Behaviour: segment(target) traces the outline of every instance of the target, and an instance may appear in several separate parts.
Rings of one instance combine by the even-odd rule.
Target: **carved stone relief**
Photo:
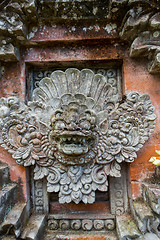
[[[160,71],[160,13],[159,8],[160,4],[153,1],[149,1],[144,4],[142,0],[141,4],[138,0],[136,6],[134,6],[131,2],[129,11],[126,14],[122,23],[120,34],[121,39],[126,40],[130,43],[130,57],[137,58],[146,57],[147,55],[148,61],[148,69],[150,73],[159,73]]]
[[[109,192],[110,198],[110,208],[111,214],[118,216],[124,214],[128,209],[128,198],[127,175],[127,171],[128,173],[126,166],[123,164],[121,168],[121,177],[116,178],[112,177],[110,177],[110,194]]]
[[[76,218],[78,219],[55,219],[54,216],[49,216],[48,221],[48,229],[50,230],[54,230],[54,231],[59,229],[64,230],[72,229],[73,230],[80,230],[89,231],[93,230],[97,231],[104,230],[110,231],[114,230],[115,226],[115,219],[111,218],[107,218],[106,220],[106,215],[104,218],[96,219],[96,217],[95,215],[93,219],[89,218],[83,219]]]
[[[32,192],[33,198],[33,207],[35,212],[39,214],[47,213],[49,209],[48,208],[48,196],[46,186],[46,180],[44,179],[39,179],[41,180],[37,180],[33,182],[33,187],[32,191],[34,192]]]
[[[48,77],[43,78],[33,92],[31,101],[26,105],[18,99],[14,97],[4,98],[0,99],[0,144],[11,153],[12,157],[16,159],[17,163],[26,167],[34,165],[34,180],[47,179],[47,192],[59,192],[59,203],[68,203],[72,201],[77,204],[81,201],[85,203],[93,203],[95,200],[95,190],[107,191],[108,187],[108,176],[117,177],[121,177],[121,162],[133,162],[136,157],[136,153],[143,145],[150,135],[154,128],[155,122],[154,108],[151,103],[150,98],[148,94],[141,95],[136,92],[129,92],[120,102],[118,94],[114,91],[114,87],[106,81],[106,79],[101,73],[95,73],[89,69],[83,69],[80,71],[74,68],[68,68],[65,72],[59,70],[54,72]]]
[[[20,61],[20,46],[32,46],[37,43],[30,41],[30,35],[28,26],[31,24],[35,25],[31,34],[34,35],[34,32],[37,27],[43,25],[44,23],[53,25],[53,30],[58,20],[65,23],[66,19],[73,20],[75,25],[80,19],[88,21],[106,20],[107,24],[112,30],[111,24],[117,24],[117,29],[115,30],[119,36],[122,42],[127,41],[130,47],[130,56],[135,58],[138,57],[147,57],[149,62],[148,67],[150,73],[160,73],[160,0],[154,0],[151,1],[141,0],[128,1],[124,0],[111,0],[107,1],[91,0],[86,1],[74,0],[76,1],[68,0],[57,1],[55,0],[29,0],[31,1],[23,0],[20,1],[16,0],[7,1],[3,0],[0,4],[0,30],[1,34],[0,39],[0,61]],[[84,28],[85,30],[85,25],[83,22]]]

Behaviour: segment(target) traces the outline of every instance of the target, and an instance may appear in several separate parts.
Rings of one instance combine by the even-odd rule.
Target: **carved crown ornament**
[[[132,163],[136,157],[136,153],[143,145],[153,131],[155,124],[154,108],[148,94],[141,95],[136,92],[128,92],[124,101],[119,101],[113,87],[106,82],[106,78],[99,73],[95,74],[92,70],[88,69],[79,70],[75,68],[68,68],[65,72],[58,70],[53,72],[50,77],[46,77],[42,79],[32,93],[32,100],[26,105],[16,97],[0,98],[0,142],[3,147],[10,152],[17,163],[26,167],[34,165],[34,179],[37,180],[45,178],[47,181],[47,192],[59,192],[59,203],[68,203],[72,201],[78,204],[81,201],[85,203],[93,203],[95,200],[95,190],[107,191],[108,187],[108,176],[117,177],[121,177],[121,163],[124,162]]]
[[[25,45],[33,47],[36,43],[30,39],[30,34],[34,36],[34,31],[30,33],[29,26],[32,24],[36,27],[49,22],[52,26],[58,22],[56,21],[66,22],[66,20],[71,20],[75,23],[80,20],[91,21],[106,21],[106,24],[115,23],[118,27],[113,31],[117,31],[119,37],[123,43],[127,43],[130,48],[130,57],[137,58],[143,57],[148,58],[148,69],[150,73],[160,73],[160,0],[110,0],[106,1],[94,0],[86,0],[88,1],[78,0],[73,1],[71,0],[13,0],[8,1],[4,0],[0,4],[0,30],[1,34],[0,41],[0,61],[20,61],[20,47]]]

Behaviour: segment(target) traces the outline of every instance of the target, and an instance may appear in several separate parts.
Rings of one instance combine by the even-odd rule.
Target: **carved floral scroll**
[[[34,164],[34,179],[37,180],[47,178],[47,192],[59,192],[59,203],[68,203],[72,201],[78,204],[81,200],[85,203],[93,203],[95,200],[95,190],[107,191],[108,187],[108,176],[118,177],[121,176],[121,162],[133,162],[136,157],[136,153],[143,145],[153,131],[155,123],[154,107],[152,106],[150,98],[148,94],[141,95],[136,92],[129,92],[122,101],[118,101],[118,96],[114,92],[113,87],[107,83],[105,77],[100,74],[95,74],[91,69],[84,69],[80,71],[74,68],[70,68],[65,71],[54,71],[50,77],[43,78],[33,92],[31,101],[26,105],[15,97],[1,98],[0,103],[0,142],[2,146],[9,151],[16,160],[18,164],[28,167]]]

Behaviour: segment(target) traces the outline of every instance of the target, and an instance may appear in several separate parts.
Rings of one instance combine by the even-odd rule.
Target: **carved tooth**
[[[103,141],[102,146],[105,148],[107,148],[107,146]]]
[[[100,148],[103,154],[105,151],[105,150],[103,146],[100,147],[102,148]]]
[[[44,153],[48,148],[46,145],[43,149]]]
[[[71,137],[68,137],[69,142],[71,139]]]
[[[84,137],[83,139],[83,143],[87,142],[86,141]]]
[[[99,158],[102,154],[100,149],[98,149],[97,153],[98,151],[98,156]]]

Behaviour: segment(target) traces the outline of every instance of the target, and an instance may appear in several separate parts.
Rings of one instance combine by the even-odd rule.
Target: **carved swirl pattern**
[[[49,217],[48,222],[48,228],[51,230],[58,230],[56,229],[66,230],[70,229],[75,230],[82,230],[87,231],[96,230],[94,231],[106,230],[110,231],[114,230],[115,226],[115,220],[113,219],[105,219],[107,220],[101,219],[78,219],[70,220],[72,219],[64,220],[60,219],[62,220],[53,219]]]
[[[34,179],[39,180],[45,178],[47,179],[47,192],[59,192],[59,203],[68,203],[72,201],[78,204],[81,200],[85,203],[93,203],[95,200],[95,190],[107,191],[108,185],[107,176],[121,177],[121,162],[133,162],[136,157],[136,153],[143,145],[153,131],[155,123],[154,107],[152,105],[148,94],[141,95],[136,92],[131,92],[125,95],[122,101],[117,100],[119,97],[114,89],[115,79],[109,71],[104,74],[109,74],[110,83],[102,73],[95,73],[88,69],[79,70],[74,68],[70,68],[65,71],[55,71],[48,77],[43,78],[33,92],[32,101],[26,105],[13,96],[7,99],[3,98],[0,101],[0,144],[11,153],[18,163],[26,167],[34,165]],[[87,229],[92,224],[88,222],[82,223]],[[97,226],[104,225],[97,222]]]
[[[35,196],[35,200],[34,205],[35,203],[35,208],[36,212],[40,214],[43,213],[44,205],[43,197],[44,199],[43,192],[43,182],[39,180],[37,181],[35,181],[35,190],[34,192]]]

